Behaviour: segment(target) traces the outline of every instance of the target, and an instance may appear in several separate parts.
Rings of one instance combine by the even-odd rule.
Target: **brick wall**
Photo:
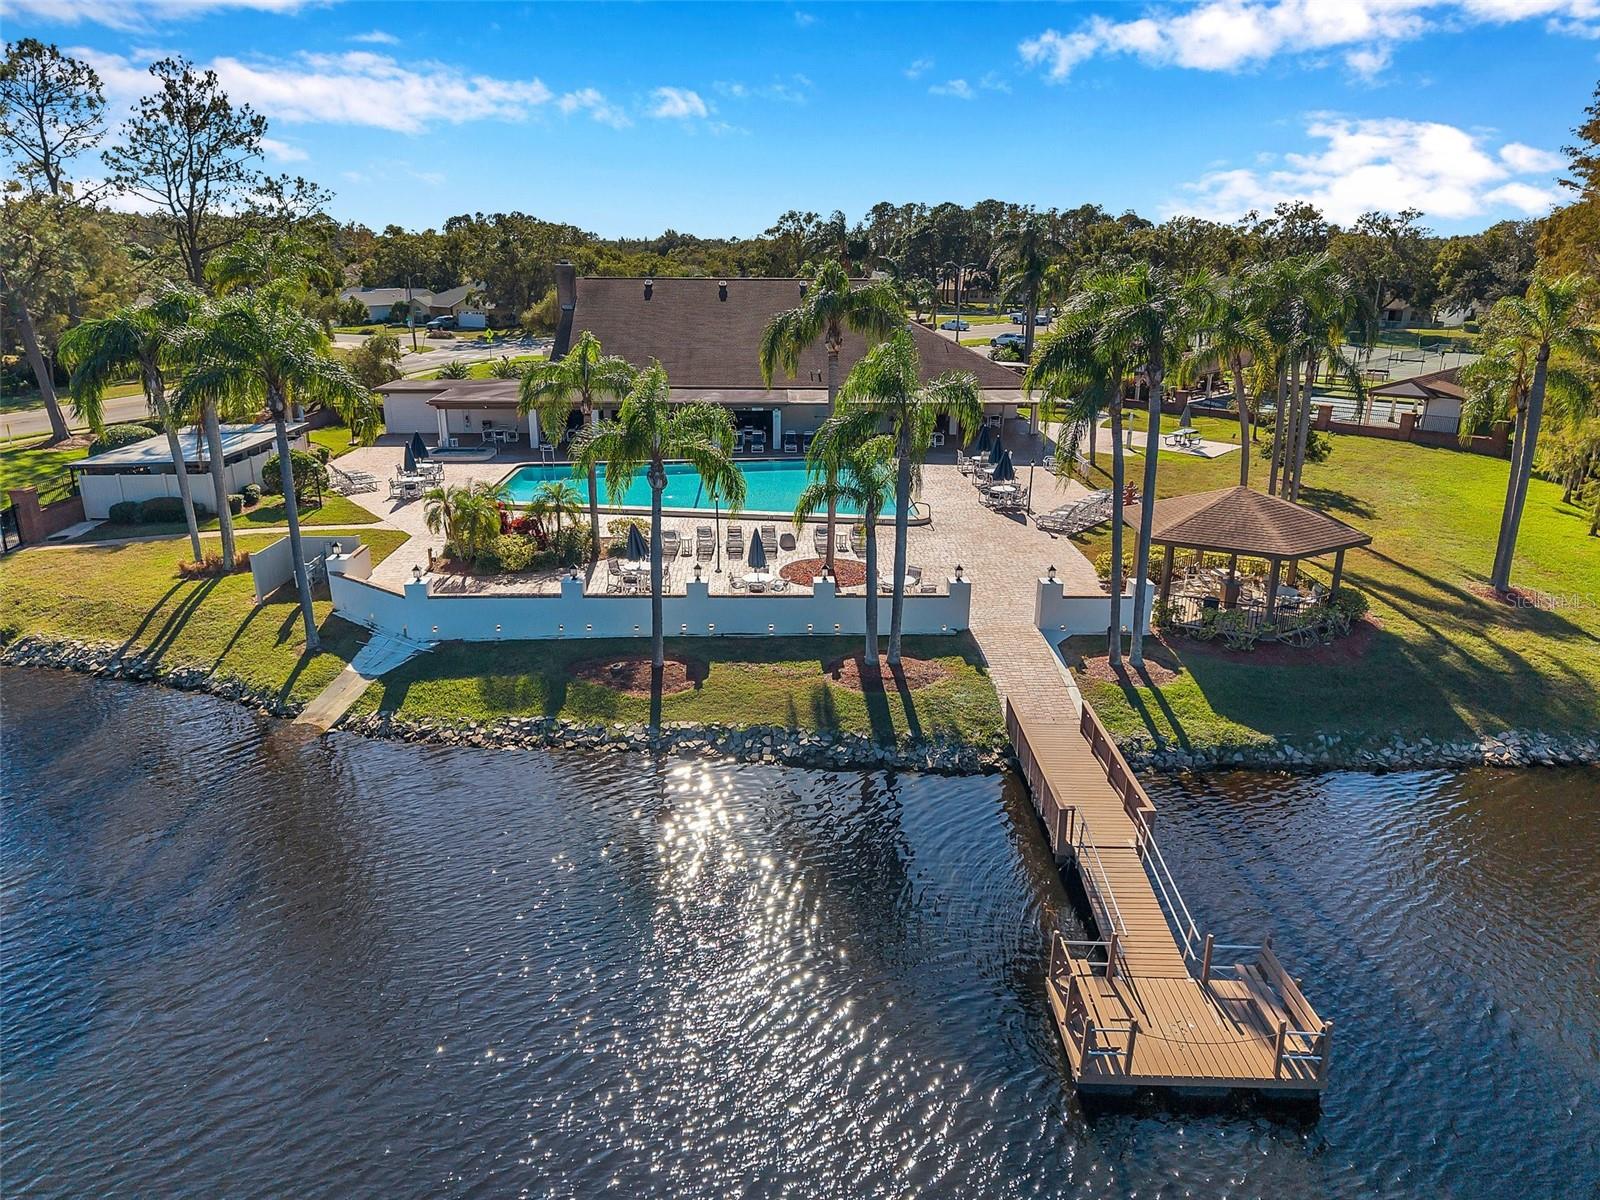
[[[25,487],[8,490],[8,496],[16,513],[18,533],[23,544],[37,544],[46,540],[49,536],[85,520],[82,498],[75,496],[47,505],[40,505],[37,488]]]

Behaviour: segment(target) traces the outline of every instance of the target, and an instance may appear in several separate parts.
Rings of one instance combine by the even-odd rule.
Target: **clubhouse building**
[[[574,267],[561,263],[555,270],[561,317],[551,357],[560,359],[586,330],[598,337],[605,352],[642,367],[653,357],[666,368],[674,401],[710,401],[730,409],[747,445],[771,453],[798,452],[829,413],[825,353],[820,341],[806,350],[794,378],[774,377],[771,388],[762,383],[758,353],[764,330],[772,317],[801,303],[804,281],[793,278],[660,278],[577,277]],[[471,446],[497,442],[559,445],[580,419],[575,410],[565,431],[539,430],[536,416],[518,414],[518,380],[439,380],[399,380],[382,387],[387,433],[420,433],[441,443]],[[1022,398],[1019,374],[920,325],[908,321],[927,379],[956,370],[976,376],[990,416],[1014,416]],[[840,381],[867,350],[865,338],[846,330],[840,363]],[[599,418],[614,416],[614,405],[598,413]]]

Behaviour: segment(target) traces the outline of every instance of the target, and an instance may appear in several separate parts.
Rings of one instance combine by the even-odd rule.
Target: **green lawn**
[[[1469,589],[1486,583],[1508,469],[1504,460],[1377,439],[1334,435],[1334,453],[1326,464],[1307,464],[1303,500],[1373,535],[1373,545],[1347,556],[1345,581],[1368,596],[1377,627],[1363,656],[1350,663],[1263,665],[1256,656],[1175,641],[1183,671],[1160,687],[1089,683],[1085,692],[1117,735],[1154,734],[1194,746],[1248,744],[1333,731],[1381,742],[1393,734],[1450,738],[1515,728],[1556,733],[1595,730],[1600,721],[1600,539],[1587,538],[1588,514],[1561,502],[1559,486],[1535,479],[1530,488],[1512,582],[1565,599],[1558,609],[1516,608],[1480,598]],[[1165,453],[1159,459],[1158,495],[1180,494],[1236,484],[1239,460],[1232,454],[1211,461]],[[1091,560],[1109,546],[1108,527],[1074,540]],[[1206,438],[1228,440],[1231,422],[1201,417],[1197,422]],[[1252,485],[1265,484],[1265,460],[1252,456]],[[1326,568],[1308,564],[1306,575],[1327,582]],[[1129,459],[1129,481],[1137,482],[1142,458]],[[1110,464],[1102,441],[1100,466]]]
[[[303,526],[360,525],[376,522],[378,517],[360,505],[345,497],[330,493],[325,494],[321,506],[301,505],[298,515]],[[138,537],[186,535],[187,527],[182,521],[131,525],[103,523],[84,536],[84,541],[101,541]],[[284,507],[281,500],[264,497],[261,503],[234,518],[235,529],[246,532],[250,527],[281,526],[285,524]],[[216,530],[219,522],[213,517],[199,524],[200,531]],[[211,498],[208,490],[205,495],[195,494],[197,504]]]
[[[309,439],[313,444],[325,447],[334,459],[355,448],[350,439],[350,430],[344,426],[327,426],[314,429],[309,432]]]
[[[498,359],[492,359],[468,364],[468,379],[485,379],[492,378],[492,370]],[[511,356],[510,360],[514,365],[523,366],[536,362],[548,361],[548,354],[527,354]],[[415,379],[427,380],[440,378],[440,370],[433,370],[410,377]]]
[[[984,745],[1000,737],[1002,725],[995,693],[973,642],[963,638],[906,638],[906,654],[939,659],[950,675],[923,688],[868,695],[825,678],[822,666],[858,650],[860,640],[831,638],[754,638],[668,639],[668,653],[695,659],[704,675],[692,689],[662,697],[660,720],[730,725],[762,725],[871,734],[885,741],[906,734],[949,736]],[[649,722],[651,699],[631,697],[609,687],[572,680],[568,667],[577,662],[648,653],[648,642],[637,640],[568,640],[486,644],[450,643],[413,660],[371,686],[352,712],[394,711],[404,716],[453,720],[482,720],[511,715],[558,716],[574,722]]]
[[[11,488],[32,486],[40,488],[40,502],[46,504],[65,498],[70,492],[70,474],[67,469],[67,463],[86,457],[86,448],[64,449],[45,448],[38,437],[14,440],[0,448],[0,507],[9,507],[9,498],[5,497],[5,491]]]
[[[366,632],[331,616],[331,605],[324,599],[316,605],[324,637],[322,653],[306,657],[301,622],[291,589],[282,589],[258,609],[248,571],[217,580],[186,581],[176,577],[176,564],[189,554],[183,539],[110,547],[96,546],[23,550],[0,563],[0,635],[7,640],[29,633],[122,643],[126,648],[141,648],[165,666],[196,665],[302,703],[330,683],[365,639]],[[359,534],[378,562],[405,542],[406,534],[392,530],[362,530]],[[258,534],[239,539],[242,550],[258,550],[281,536]]]

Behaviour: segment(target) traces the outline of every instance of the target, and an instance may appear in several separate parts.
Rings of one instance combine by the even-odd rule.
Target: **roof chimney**
[[[576,304],[577,278],[575,268],[568,260],[560,260],[555,266],[554,273],[559,313],[557,327],[551,353],[552,360],[558,360],[564,356],[571,343],[573,322]]]
[[[646,301],[651,300],[653,294],[654,278],[647,278],[644,282],[643,296]]]
[[[728,295],[728,283],[726,279],[719,281],[718,290],[719,301],[726,302]]]

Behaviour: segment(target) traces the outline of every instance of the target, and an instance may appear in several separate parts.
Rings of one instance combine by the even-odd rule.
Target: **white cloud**
[[[814,14],[801,10],[794,11],[794,20],[796,25],[802,28],[810,27],[816,22],[816,18]]]
[[[944,83],[930,86],[928,90],[930,94],[944,96],[966,100],[973,100],[976,94],[973,88],[965,79],[955,78]]]
[[[1211,71],[1232,71],[1253,67],[1279,55],[1344,49],[1344,62],[1357,74],[1371,79],[1388,65],[1395,46],[1439,29],[1478,24],[1503,24],[1542,16],[1551,32],[1582,33],[1600,29],[1600,0],[1207,0],[1188,8],[1151,8],[1135,19],[1120,21],[1096,15],[1066,33],[1051,28],[1018,44],[1025,64],[1043,69],[1051,80],[1064,81],[1078,65],[1096,56],[1133,55],[1152,66],[1172,66]]]
[[[980,80],[978,85],[980,89],[1005,94],[1010,94],[1012,90],[1010,83],[993,71],[986,73]]]
[[[441,62],[401,62],[390,56],[370,51],[346,51],[337,53],[303,52],[289,59],[220,57],[205,65],[215,70],[232,101],[250,104],[269,117],[291,122],[352,124],[409,132],[440,122],[456,124],[483,119],[519,120],[554,99],[550,90],[539,79],[511,80],[469,73]],[[142,64],[120,55],[78,48],[72,53],[90,63],[101,76],[109,96],[128,98],[148,92],[153,82]]]
[[[1280,201],[1305,200],[1319,207],[1331,221],[1347,225],[1369,210],[1395,212],[1412,207],[1435,219],[1458,220],[1508,208],[1529,216],[1547,211],[1556,200],[1555,190],[1511,177],[1535,173],[1540,152],[1513,142],[1492,150],[1483,136],[1447,124],[1399,119],[1353,120],[1321,113],[1309,118],[1305,133],[1322,147],[1308,152],[1269,156],[1256,168],[1215,169],[1182,187],[1182,194],[1166,203],[1164,211],[1231,221],[1253,209],[1264,213]]]
[[[934,66],[936,62],[931,58],[923,57],[915,60],[905,68],[904,73],[905,77],[912,80],[918,79]]]
[[[263,137],[260,142],[264,152],[268,157],[280,162],[297,162],[307,160],[309,156],[305,150],[291,144],[272,137]]]
[[[1560,154],[1513,142],[1500,147],[1499,156],[1509,169],[1518,174],[1551,174],[1563,170],[1566,165],[1566,159]]]
[[[609,102],[601,92],[594,88],[590,87],[563,94],[557,103],[558,107],[564,115],[582,111],[588,113],[593,120],[616,129],[628,128],[633,122],[623,109]]]
[[[654,118],[686,120],[707,118],[711,109],[697,92],[689,89],[670,86],[654,88],[649,115]]]
[[[392,33],[380,29],[376,29],[368,32],[350,36],[350,41],[369,44],[396,45],[400,44],[400,39]]]
[[[293,13],[313,0],[5,0],[0,5],[0,15],[10,18],[25,16],[64,25],[97,24],[120,30],[139,30],[164,21],[202,16],[218,10],[237,9],[275,13]]]

